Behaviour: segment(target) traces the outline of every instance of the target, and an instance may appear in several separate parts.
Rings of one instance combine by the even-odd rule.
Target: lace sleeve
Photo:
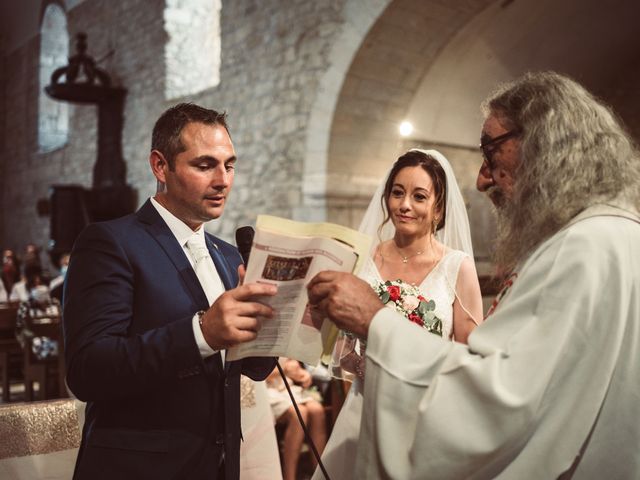
[[[453,294],[454,298],[458,300],[461,307],[473,321],[478,326],[478,320],[470,312],[468,306],[463,303],[456,288],[459,274],[462,263],[469,255],[461,251],[454,251],[455,255],[452,255],[451,261],[445,266],[445,275],[448,286]]]

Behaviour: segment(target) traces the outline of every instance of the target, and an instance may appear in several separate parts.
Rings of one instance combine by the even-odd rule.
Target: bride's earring
[[[432,234],[435,235],[436,233],[437,228],[439,221],[440,220],[436,217],[434,217],[432,224]]]

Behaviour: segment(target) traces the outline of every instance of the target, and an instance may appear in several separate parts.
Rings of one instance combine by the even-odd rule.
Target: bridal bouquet
[[[407,284],[400,280],[390,281],[388,280],[384,282],[376,282],[372,286],[384,304],[388,307],[393,308],[404,316],[410,321],[424,328],[430,332],[442,336],[442,321],[437,316],[435,312],[435,302],[424,297],[417,286]]]

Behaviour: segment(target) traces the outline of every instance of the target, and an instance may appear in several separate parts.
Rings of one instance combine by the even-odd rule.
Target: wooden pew
[[[25,319],[26,327],[33,332],[33,337],[27,337],[23,351],[23,361],[25,389],[25,396],[27,401],[34,401],[33,382],[39,382],[39,396],[41,400],[52,398],[63,398],[68,397],[64,380],[65,374],[63,340],[61,318],[59,311],[55,314],[43,314],[32,318],[28,316]],[[43,359],[39,359],[33,352],[33,340],[39,337],[46,337],[58,342],[58,355]]]
[[[17,304],[6,304],[0,304],[0,374],[2,378],[2,400],[6,403],[10,401],[10,376],[15,367],[19,366],[22,355],[22,350],[15,336],[15,327],[18,308]]]

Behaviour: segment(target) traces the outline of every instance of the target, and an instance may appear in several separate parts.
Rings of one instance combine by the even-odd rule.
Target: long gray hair
[[[502,86],[482,104],[485,115],[493,115],[520,132],[520,164],[517,169],[512,201],[499,209],[496,261],[504,269],[511,269],[582,210],[593,204],[619,199],[623,199],[640,210],[640,163],[635,145],[613,113],[580,85],[568,78],[552,72],[528,73],[518,80]]]

